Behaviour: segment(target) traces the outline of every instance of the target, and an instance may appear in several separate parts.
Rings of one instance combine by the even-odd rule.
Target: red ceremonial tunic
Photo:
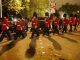
[[[17,25],[16,30],[22,30],[22,26],[21,25]]]
[[[46,27],[49,27],[50,25],[50,19],[48,18],[46,18]]]
[[[72,25],[73,23],[73,18],[69,18],[69,24]]]
[[[4,23],[2,27],[2,31],[8,30],[7,29],[7,25],[5,24]]]
[[[77,25],[78,23],[78,18],[74,18],[73,21],[73,25]]]
[[[68,19],[64,18],[63,20],[63,24],[66,25],[68,25]]]
[[[2,24],[4,24],[8,25],[8,19],[4,19],[2,22]]]
[[[36,28],[38,24],[38,20],[35,18],[32,22],[32,27],[35,28]]]
[[[59,24],[58,18],[57,17],[54,21],[54,25],[58,26]]]
[[[19,25],[23,26],[23,22],[24,21],[20,20],[18,21],[18,25]]]

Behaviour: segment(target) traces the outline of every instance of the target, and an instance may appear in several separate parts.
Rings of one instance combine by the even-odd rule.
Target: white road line
[[[45,47],[41,46],[41,50],[42,49]]]
[[[42,54],[43,54],[47,53],[43,51]]]
[[[40,46],[41,45],[44,43],[40,42]]]

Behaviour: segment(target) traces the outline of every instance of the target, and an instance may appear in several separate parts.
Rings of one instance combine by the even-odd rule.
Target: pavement
[[[80,60],[80,25],[78,28],[78,31],[74,32],[61,34],[60,35],[54,34],[56,35],[51,34],[48,38],[48,36],[44,36],[40,35],[40,36],[35,38],[35,37],[32,39],[30,39],[31,33],[29,32],[26,33],[28,34],[27,37],[24,39],[20,39],[13,41],[14,40],[10,41],[7,41],[5,38],[3,42],[4,43],[0,42],[0,60]]]

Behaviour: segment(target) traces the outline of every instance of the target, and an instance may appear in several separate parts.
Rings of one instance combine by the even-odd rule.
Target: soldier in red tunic
[[[62,22],[63,27],[62,25],[63,30],[62,33],[66,32],[64,33],[68,32],[67,31],[68,19],[66,18],[66,14],[64,14],[63,18],[64,16],[63,20],[63,24]]]
[[[5,16],[2,22],[2,24],[6,24],[8,26],[9,23],[7,18]]]
[[[77,31],[77,28],[76,28],[79,22],[77,15],[75,13],[73,21],[74,31]]]
[[[22,20],[20,20],[16,23],[19,25],[23,26],[24,24]]]
[[[49,36],[49,32],[50,26],[50,20],[48,16],[46,16],[45,21],[45,26],[43,34],[44,37],[45,33],[48,37]]]
[[[16,29],[16,30],[18,37],[22,36],[22,40],[24,37],[23,28],[23,24],[22,23],[18,23],[20,22],[22,21],[18,21],[18,22]]]
[[[57,17],[55,16],[53,20],[54,26],[54,30],[53,28],[54,32],[55,33],[59,34],[59,21]]]
[[[37,17],[34,16],[32,19],[32,33],[31,38],[35,37],[34,36],[34,34],[37,34],[37,38],[39,35],[38,25],[38,21]]]
[[[1,27],[2,33],[2,34],[0,38],[0,43],[2,41],[6,34],[7,34],[7,35],[10,41],[11,39],[11,38],[9,30],[8,24],[7,20],[4,21],[3,19],[2,29]]]

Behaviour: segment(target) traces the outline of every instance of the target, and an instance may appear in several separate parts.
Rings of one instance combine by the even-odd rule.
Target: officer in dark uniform
[[[59,30],[62,30],[62,24],[63,22],[61,18],[59,20]]]
[[[28,20],[27,17],[24,23],[25,23],[25,30],[28,31]]]
[[[70,27],[69,32],[72,32],[72,28],[73,22],[73,14],[70,14],[69,19],[69,25]]]

